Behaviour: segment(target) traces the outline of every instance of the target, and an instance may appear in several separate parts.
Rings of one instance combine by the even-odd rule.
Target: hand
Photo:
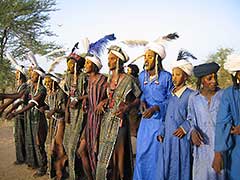
[[[182,127],[180,127],[174,131],[173,135],[176,136],[181,139],[184,135],[185,136],[186,133],[185,132]]]
[[[153,107],[146,109],[142,114],[144,119],[145,118],[151,118],[153,114],[157,111],[159,111],[159,107],[157,106],[151,106]]]
[[[234,135],[240,135],[240,125],[236,126],[232,126],[230,133]]]
[[[45,109],[43,106],[39,108],[39,111],[42,113],[44,113]]]
[[[97,111],[95,112],[99,115],[106,112],[105,111],[104,109],[106,105],[105,104],[102,100],[97,106],[95,111]]]
[[[54,109],[50,110],[47,114],[47,118],[50,119],[52,118],[52,116],[55,112],[55,110]]]
[[[191,134],[191,139],[193,144],[197,146],[201,146],[199,145],[203,144],[203,138],[200,133],[196,130],[193,130]]]
[[[13,118],[17,115],[15,112],[11,112],[13,113],[10,113],[5,117],[9,120]]]
[[[143,112],[147,109],[146,103],[142,101],[141,100],[140,107],[140,111]]]
[[[158,141],[162,143],[164,139],[164,137],[160,135],[158,135],[157,138]]]
[[[122,119],[123,119],[124,114],[126,113],[128,109],[128,105],[123,102],[121,102],[118,109],[115,113],[115,115]]]
[[[222,156],[220,152],[215,152],[214,159],[212,163],[212,167],[216,172],[216,173],[220,174],[222,169],[223,169],[223,160]]]

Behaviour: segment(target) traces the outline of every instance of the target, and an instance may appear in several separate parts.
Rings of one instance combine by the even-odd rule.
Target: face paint
[[[109,53],[108,58],[108,64],[109,70],[113,70],[116,69],[117,65],[117,61],[119,58],[115,55],[113,53]]]
[[[177,67],[178,68],[174,68],[172,71],[172,80],[175,87],[175,88],[180,86],[184,84],[185,84],[185,82],[187,79],[187,77],[183,70]]]
[[[144,57],[144,62],[145,70],[149,71],[154,69],[155,67],[155,53],[153,51],[149,50],[147,50]]]

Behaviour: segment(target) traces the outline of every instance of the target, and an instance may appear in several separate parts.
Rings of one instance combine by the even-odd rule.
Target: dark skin
[[[20,91],[22,92],[11,94],[2,94],[1,92],[0,97],[1,100],[6,98],[10,99],[9,101],[5,103],[0,106],[0,116],[4,111],[5,109],[17,99],[23,97],[25,92],[25,90]],[[25,82],[21,79],[20,80],[20,76],[18,70],[16,73],[16,80],[20,86],[21,85]],[[6,116],[12,111],[18,107],[21,103],[17,103],[19,104],[15,104],[8,112],[7,110]]]
[[[172,79],[175,89],[174,87],[173,93],[175,93],[185,86],[186,85],[185,83],[188,77],[187,75],[182,69],[178,68],[174,68],[172,71]],[[186,135],[184,134],[186,134],[184,130],[181,126],[179,127],[174,131],[173,135],[179,138],[180,139]]]
[[[145,52],[144,60],[145,70],[150,74],[148,75],[152,76],[156,75],[155,67],[155,63],[156,53],[150,50],[149,50]],[[156,105],[149,108],[147,108],[146,102],[141,102],[140,104],[140,108],[142,113],[142,117],[145,118],[151,118],[154,113],[160,111],[160,107]],[[159,136],[161,135],[157,136],[157,140],[160,142],[163,142],[163,136]]]
[[[212,162],[212,167],[215,171],[216,173],[221,174],[221,170],[223,169],[223,160],[222,153],[220,152],[215,152],[214,157],[213,164]],[[240,125],[236,125],[238,126],[232,126],[231,131],[230,129],[230,134],[235,135],[240,135]],[[238,80],[239,82],[240,80],[240,71],[238,71],[236,72],[236,76]]]
[[[211,102],[211,99],[215,94],[217,91],[217,75],[214,73],[207,75],[201,78],[202,89],[200,89],[200,93],[207,98],[209,106]],[[203,142],[203,138],[200,132],[196,130],[193,130],[191,134],[191,139],[193,144],[197,146],[201,146],[199,145],[204,144]]]
[[[127,128],[124,126],[120,128],[115,147],[112,159],[113,163],[113,175],[112,179],[118,179],[119,177],[123,178],[124,176],[124,157],[125,153],[124,150],[124,146],[126,142],[126,138]],[[117,88],[116,81],[118,85],[120,83],[124,77],[124,73],[122,71],[118,72],[117,73],[116,68],[117,62],[121,60],[115,55],[111,53],[109,53],[108,58],[108,64],[109,68],[112,73],[112,77],[109,85],[111,90],[112,89],[116,89]],[[133,101],[126,103],[121,103],[118,110],[117,110],[115,114],[120,118],[122,119],[124,115],[124,114],[128,112],[129,108],[136,106],[141,101],[137,98],[136,97]],[[107,98],[99,103],[97,109],[97,113],[104,113],[104,108],[106,108],[108,103],[108,102]],[[129,96],[135,97],[134,96],[131,92],[127,97],[126,99],[130,99],[128,97]],[[123,68],[120,64],[119,69]]]
[[[31,102],[22,109],[18,111],[11,113],[10,112],[7,116],[7,119],[11,119],[15,117],[17,115],[26,111],[30,109],[36,105],[35,103]],[[35,72],[33,72],[32,75],[32,81],[34,89],[35,91],[37,88],[37,84],[39,75]],[[44,98],[42,94],[40,94],[36,95],[34,98],[33,96],[33,100],[37,101],[35,102],[40,102],[42,98]]]

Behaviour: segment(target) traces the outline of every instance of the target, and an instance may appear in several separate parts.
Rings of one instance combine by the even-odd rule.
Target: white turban
[[[240,55],[233,54],[235,55],[230,55],[228,56],[226,61],[224,65],[224,68],[228,71],[230,72],[228,73],[235,74],[236,71],[240,71]]]
[[[121,59],[124,63],[128,61],[129,59],[129,57],[126,52],[122,50],[123,49],[116,45],[112,45],[108,48],[109,52],[107,53],[112,53]]]
[[[181,60],[175,61],[173,66],[172,69],[177,67],[181,69],[189,76],[191,76],[193,71],[193,67],[192,63],[191,63],[187,60],[183,59]]]
[[[145,53],[147,50],[151,50],[158,54],[161,58],[163,60],[166,56],[165,47],[161,44],[155,42],[151,42],[146,45]]]
[[[100,70],[102,68],[102,64],[100,59],[96,56],[95,55],[93,56],[86,56],[85,59],[87,59],[94,63],[98,68]]]

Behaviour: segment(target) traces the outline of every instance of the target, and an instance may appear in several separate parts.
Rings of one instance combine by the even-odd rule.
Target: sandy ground
[[[26,165],[14,165],[13,163],[15,160],[15,148],[13,136],[13,121],[4,121],[0,119],[0,180],[31,180],[35,179],[42,180],[47,180],[48,176],[46,175],[42,177],[34,178],[31,176],[33,175],[35,171],[30,169],[28,169]]]

